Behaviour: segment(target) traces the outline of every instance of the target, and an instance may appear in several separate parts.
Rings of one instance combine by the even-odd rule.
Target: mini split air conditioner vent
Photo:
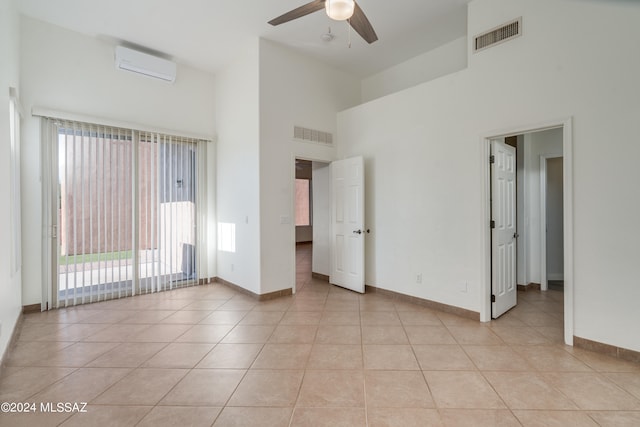
[[[476,36],[474,40],[474,52],[477,52],[515,38],[522,34],[522,17],[519,18]]]
[[[294,139],[310,142],[328,145],[333,145],[333,136],[331,133],[310,129],[297,126],[294,126]]]
[[[115,65],[117,69],[128,71],[169,82],[174,82],[176,78],[176,63],[160,57],[155,56],[142,52],[134,50],[121,46],[116,46],[115,51]]]

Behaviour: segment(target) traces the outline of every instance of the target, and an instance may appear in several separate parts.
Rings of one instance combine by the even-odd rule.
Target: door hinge
[[[490,228],[493,229],[495,228],[495,222],[496,221],[492,220],[490,222]]]
[[[57,239],[57,225],[53,225],[51,229],[51,238],[56,239]]]
[[[492,303],[496,302],[496,297],[493,293],[491,296],[491,301]]]
[[[491,164],[495,163],[495,155],[490,155],[489,159],[489,163]]]

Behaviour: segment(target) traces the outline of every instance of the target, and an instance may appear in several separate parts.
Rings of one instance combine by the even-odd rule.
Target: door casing
[[[573,226],[573,142],[572,117],[568,117],[530,125],[526,125],[488,132],[481,136],[480,141],[481,145],[480,156],[482,180],[480,192],[483,206],[478,225],[481,231],[480,247],[481,260],[480,305],[480,321],[485,322],[491,321],[491,275],[490,182],[489,158],[490,154],[490,140],[505,137],[541,131],[556,128],[563,128],[563,146],[564,168],[563,186],[564,190],[563,202],[564,244],[564,314],[564,336],[566,345],[573,345],[574,324],[573,320],[574,308],[574,269]]]

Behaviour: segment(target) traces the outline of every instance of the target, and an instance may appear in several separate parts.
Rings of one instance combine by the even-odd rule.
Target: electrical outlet
[[[234,265],[232,262],[231,266],[231,270],[233,273],[234,269]]]
[[[421,284],[422,282],[422,274],[420,273],[418,274],[417,274],[416,278],[416,282],[417,284]]]
[[[459,288],[460,292],[465,293],[469,292],[468,291],[468,283],[466,282],[461,282],[459,286]]]

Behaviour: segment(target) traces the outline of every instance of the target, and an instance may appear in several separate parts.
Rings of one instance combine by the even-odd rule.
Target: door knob
[[[362,234],[362,230],[356,230],[352,232],[355,234]]]
[[[516,232],[515,234],[514,232],[513,238],[518,238],[519,236],[520,235]]]

